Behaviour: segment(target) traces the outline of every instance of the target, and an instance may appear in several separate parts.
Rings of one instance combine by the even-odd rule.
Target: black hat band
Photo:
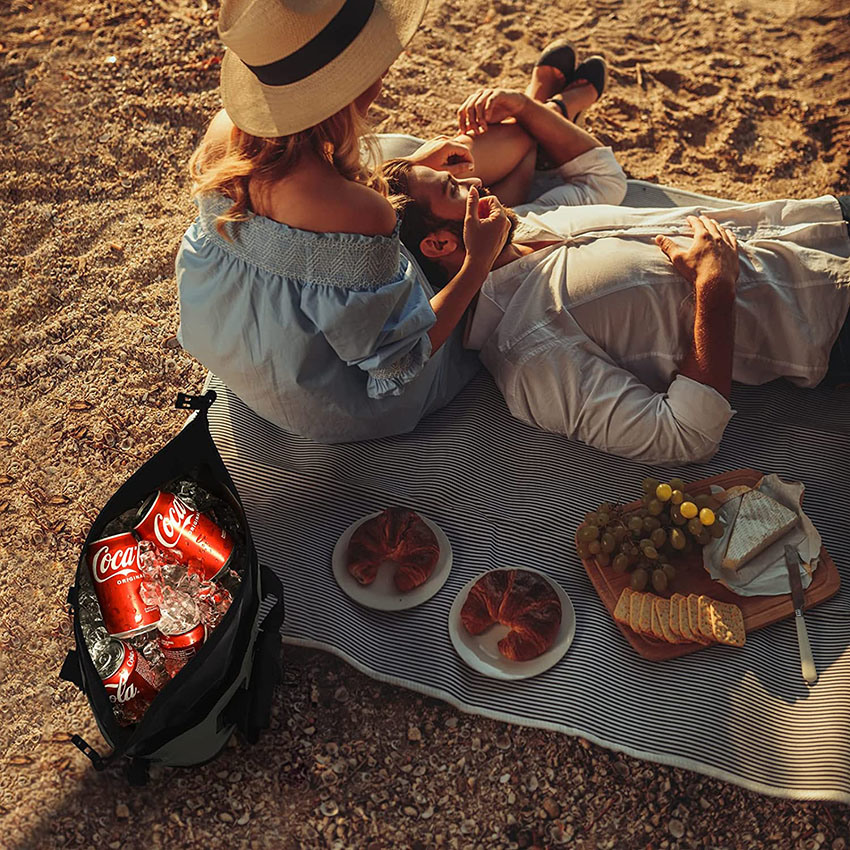
[[[376,0],[346,0],[339,11],[323,29],[307,43],[293,53],[272,63],[256,66],[246,65],[254,73],[261,83],[270,86],[283,86],[303,80],[331,62],[349,46],[364,28],[372,13]]]

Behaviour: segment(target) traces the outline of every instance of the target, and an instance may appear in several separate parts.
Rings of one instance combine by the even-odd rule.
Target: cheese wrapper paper
[[[799,524],[736,571],[722,568],[721,564],[737,513],[741,497],[731,499],[722,505],[717,513],[728,523],[723,537],[712,541],[703,548],[703,563],[706,570],[712,577],[740,596],[779,595],[791,593],[784,554],[784,545],[789,544],[795,545],[801,556],[801,582],[804,589],[810,586],[821,548],[821,537],[800,505],[805,486],[799,482],[784,482],[776,474],[763,477],[755,487],[796,513],[800,518]],[[711,487],[714,494],[723,492],[721,488]]]

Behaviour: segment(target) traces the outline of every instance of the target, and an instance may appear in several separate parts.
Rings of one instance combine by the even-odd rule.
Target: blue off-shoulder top
[[[389,237],[303,231],[258,215],[227,228],[233,240],[224,239],[215,228],[216,217],[228,209],[232,201],[220,195],[207,195],[198,200],[199,214],[184,236],[175,262],[181,315],[178,339],[183,348],[211,370],[255,412],[287,431],[324,443],[356,441],[409,432],[426,415],[448,403],[479,369],[478,354],[462,349],[460,324],[442,347],[432,354],[428,331],[437,320],[429,302],[433,292],[424,274],[394,234]]]

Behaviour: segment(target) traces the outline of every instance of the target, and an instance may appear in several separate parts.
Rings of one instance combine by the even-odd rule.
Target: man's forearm
[[[678,374],[712,387],[728,399],[731,393],[735,317],[734,304],[734,293],[720,281],[708,281],[696,284],[696,305],[692,346],[681,365]]]
[[[566,119],[558,112],[526,96],[526,103],[516,117],[518,122],[543,150],[552,163],[558,166],[594,148],[603,146],[596,138]]]

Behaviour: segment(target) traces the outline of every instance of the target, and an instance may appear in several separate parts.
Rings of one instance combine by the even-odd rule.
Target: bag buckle
[[[101,771],[105,769],[105,762],[98,752],[92,748],[87,742],[75,733],[70,740],[82,753],[88,757],[97,771]]]
[[[181,392],[178,393],[175,403],[175,409],[208,411],[216,399],[216,394],[214,390],[209,390],[203,395],[191,395]]]

